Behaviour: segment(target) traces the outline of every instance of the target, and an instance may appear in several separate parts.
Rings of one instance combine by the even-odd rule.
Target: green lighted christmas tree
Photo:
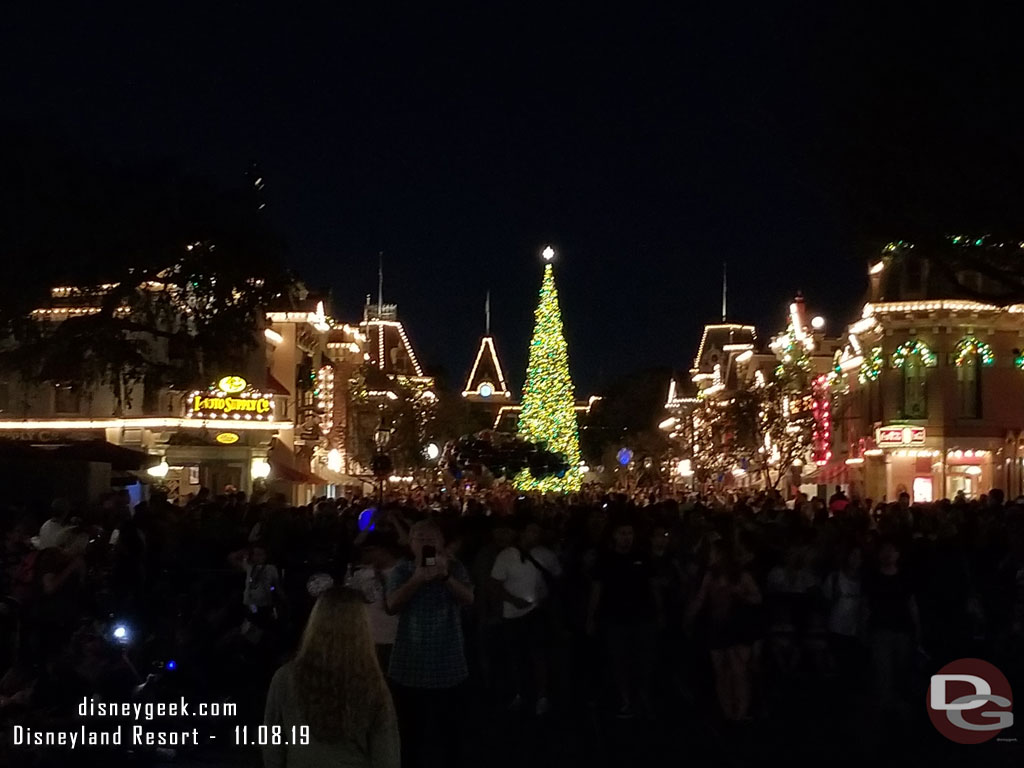
[[[579,472],[580,454],[573,385],[568,366],[568,356],[552,266],[553,250],[548,246],[543,253],[546,262],[539,303],[535,315],[535,327],[532,340],[518,428],[519,437],[532,442],[546,444],[547,449],[564,456],[569,468],[563,477],[551,476],[536,479],[525,469],[515,479],[515,486],[522,490],[567,492],[579,490],[581,483]]]

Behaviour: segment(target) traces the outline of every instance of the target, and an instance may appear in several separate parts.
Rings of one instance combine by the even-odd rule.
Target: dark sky
[[[688,366],[703,324],[719,314],[721,263],[728,261],[731,318],[758,323],[763,336],[780,329],[787,299],[800,288],[835,327],[849,320],[863,294],[865,263],[881,242],[924,232],[1016,226],[1022,213],[1022,85],[1017,25],[1008,20],[872,15],[863,4],[807,3],[781,11],[778,4],[670,4],[661,12],[542,8],[487,2],[440,14],[427,4],[388,11],[371,2],[325,14],[304,14],[281,2],[267,12],[250,3],[137,4],[126,11],[91,3],[72,19],[28,3],[6,17],[1,48],[2,118],[62,136],[71,150],[127,164],[165,158],[223,185],[238,185],[249,162],[257,161],[267,182],[268,215],[289,244],[290,262],[309,284],[332,288],[339,315],[357,320],[364,295],[376,289],[377,251],[385,251],[385,299],[396,303],[423,360],[460,378],[468,370],[482,326],[484,292],[492,291],[493,329],[516,384],[521,383],[541,268],[537,253],[549,241],[559,250],[558,277],[575,379],[585,393],[645,365]]]

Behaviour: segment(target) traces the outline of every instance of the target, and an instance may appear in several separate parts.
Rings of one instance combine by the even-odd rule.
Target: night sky
[[[124,165],[165,159],[225,186],[242,185],[247,165],[257,161],[266,181],[267,216],[287,241],[290,265],[312,286],[330,288],[340,317],[356,321],[366,294],[376,291],[377,252],[385,252],[385,300],[395,302],[423,361],[458,381],[468,371],[483,324],[484,292],[492,292],[493,330],[517,386],[521,385],[545,242],[553,243],[574,377],[582,395],[646,366],[688,367],[703,323],[718,318],[722,264],[729,264],[730,318],[757,323],[763,337],[782,328],[786,301],[799,288],[835,328],[850,320],[864,294],[866,262],[883,242],[920,233],[1020,227],[1024,99],[1017,26],[1005,20],[871,15],[863,4],[834,7],[674,3],[660,13],[595,11],[482,3],[440,16],[425,4],[389,11],[374,6],[306,16],[285,3],[265,12],[248,3],[180,4],[89,7],[62,19],[32,3],[6,13],[0,57],[3,121],[58,136],[68,150]]]

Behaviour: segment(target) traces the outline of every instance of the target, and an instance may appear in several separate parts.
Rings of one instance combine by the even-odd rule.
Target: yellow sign
[[[236,375],[224,377],[218,381],[218,385],[219,389],[224,392],[230,394],[236,394],[242,392],[247,388],[247,381],[241,377]]]
[[[194,395],[192,401],[192,416],[204,414],[226,414],[241,413],[254,414],[259,417],[269,413],[272,406],[271,401],[265,397],[240,398]]]
[[[223,432],[216,435],[216,441],[222,444],[228,445],[236,443],[239,439],[239,434],[227,432]]]

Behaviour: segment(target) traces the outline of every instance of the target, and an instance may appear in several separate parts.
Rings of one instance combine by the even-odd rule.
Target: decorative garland
[[[980,358],[982,366],[989,367],[994,364],[994,354],[990,346],[986,343],[978,340],[976,337],[968,336],[963,339],[957,344],[955,360],[957,367],[962,367],[966,362],[968,355],[976,355]]]
[[[937,359],[935,353],[923,342],[917,339],[902,343],[894,352],[891,361],[894,368],[903,368],[908,357],[915,354],[919,354],[925,367],[932,368],[937,365]]]
[[[883,366],[883,362],[882,347],[877,346],[872,348],[861,367],[858,376],[860,383],[864,384],[870,381],[876,381],[880,376]]]

